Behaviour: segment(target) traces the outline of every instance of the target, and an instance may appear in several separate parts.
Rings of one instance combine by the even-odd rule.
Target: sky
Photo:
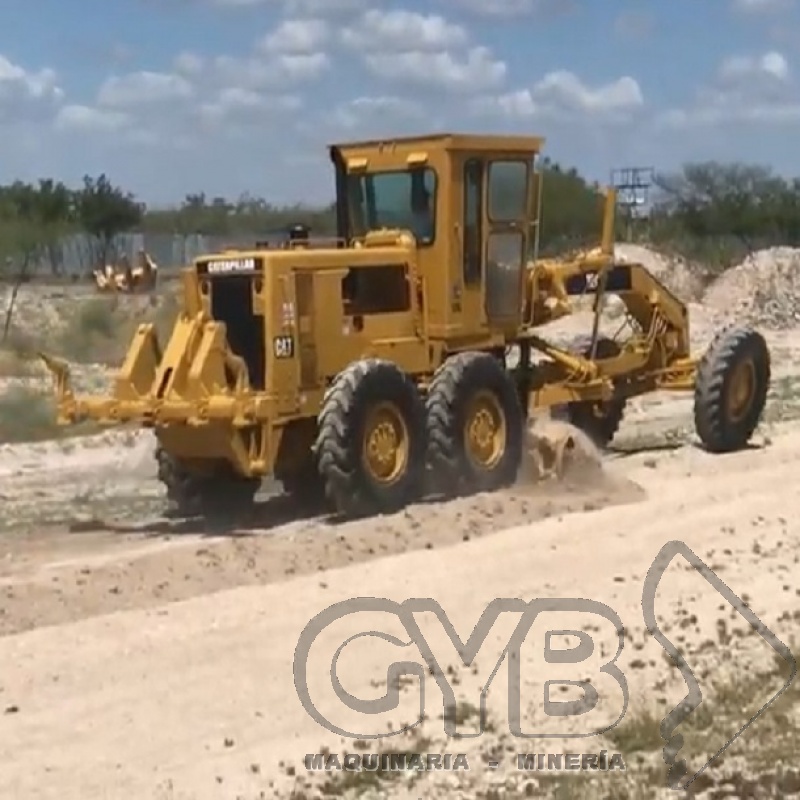
[[[76,186],[85,174],[104,174],[151,205],[167,205],[195,192],[236,197],[246,192],[277,204],[327,202],[333,197],[333,180],[325,146],[337,141],[440,131],[545,135],[547,154],[596,180],[608,181],[612,167],[645,166],[668,172],[693,159],[741,160],[772,165],[777,172],[800,175],[800,86],[795,55],[800,49],[800,0],[391,0],[34,0],[0,0],[0,182],[54,177]]]

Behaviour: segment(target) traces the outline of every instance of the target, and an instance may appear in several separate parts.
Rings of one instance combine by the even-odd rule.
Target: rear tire
[[[524,415],[516,385],[501,363],[492,354],[481,352],[466,352],[449,357],[435,373],[427,396],[428,462],[431,490],[449,497],[499,489],[515,483],[522,462],[524,441]]]
[[[604,402],[576,402],[567,404],[564,415],[568,422],[585,433],[598,448],[607,448],[614,438],[623,420],[626,404],[626,398],[619,398]],[[612,339],[601,337],[597,339],[596,358],[601,359],[614,357],[620,353],[620,346]],[[587,359],[591,354],[591,341],[587,344],[583,343],[579,351]]]
[[[166,487],[168,503],[173,514],[184,517],[237,518],[250,511],[261,482],[259,478],[245,478],[236,474],[228,463],[221,462],[208,474],[198,474],[187,469],[180,461],[169,454],[159,445],[156,451],[159,479]]]
[[[423,492],[426,445],[424,405],[414,382],[392,362],[376,359],[366,359],[351,364],[338,375],[326,393],[318,423],[318,432],[314,448],[317,467],[324,483],[326,496],[337,512],[350,518],[395,512],[420,498]]]
[[[714,339],[698,365],[694,397],[694,419],[697,433],[707,451],[718,453],[731,452],[745,447],[759,423],[765,407],[771,376],[771,358],[764,336],[752,329],[734,327],[721,331]]]

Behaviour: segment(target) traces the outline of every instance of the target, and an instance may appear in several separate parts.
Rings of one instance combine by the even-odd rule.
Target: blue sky
[[[604,181],[613,167],[642,164],[666,171],[695,158],[739,159],[772,164],[778,171],[800,175],[800,94],[794,57],[800,43],[799,0],[604,0],[394,0],[79,0],[71,4],[58,0],[0,0],[0,135],[3,141],[0,181],[53,176],[71,183],[102,171],[150,203],[164,204],[196,191],[233,196],[246,192],[277,202],[328,200],[333,191],[324,147],[329,141],[440,130],[529,132],[546,136],[548,154]]]

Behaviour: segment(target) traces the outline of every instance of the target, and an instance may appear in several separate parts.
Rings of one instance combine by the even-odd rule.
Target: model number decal
[[[233,259],[212,261],[208,263],[208,272],[212,274],[216,274],[236,272],[251,272],[256,270],[256,260],[253,258],[244,258],[242,259]]]
[[[616,265],[609,268],[605,275],[604,291],[609,294],[631,291],[633,282],[631,269],[630,265]],[[568,295],[575,296],[588,292],[597,292],[600,288],[601,272],[593,271],[592,272],[575,274],[565,280],[565,287]]]
[[[281,359],[292,358],[294,355],[294,340],[292,336],[285,335],[283,336],[274,337],[273,348],[275,357]]]

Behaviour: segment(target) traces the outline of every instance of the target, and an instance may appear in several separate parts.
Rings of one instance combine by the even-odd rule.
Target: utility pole
[[[640,221],[648,222],[649,216],[650,188],[654,181],[655,167],[624,167],[611,170],[611,183],[617,193],[618,206],[622,208],[626,223],[626,238],[628,242],[632,242],[634,225]]]

